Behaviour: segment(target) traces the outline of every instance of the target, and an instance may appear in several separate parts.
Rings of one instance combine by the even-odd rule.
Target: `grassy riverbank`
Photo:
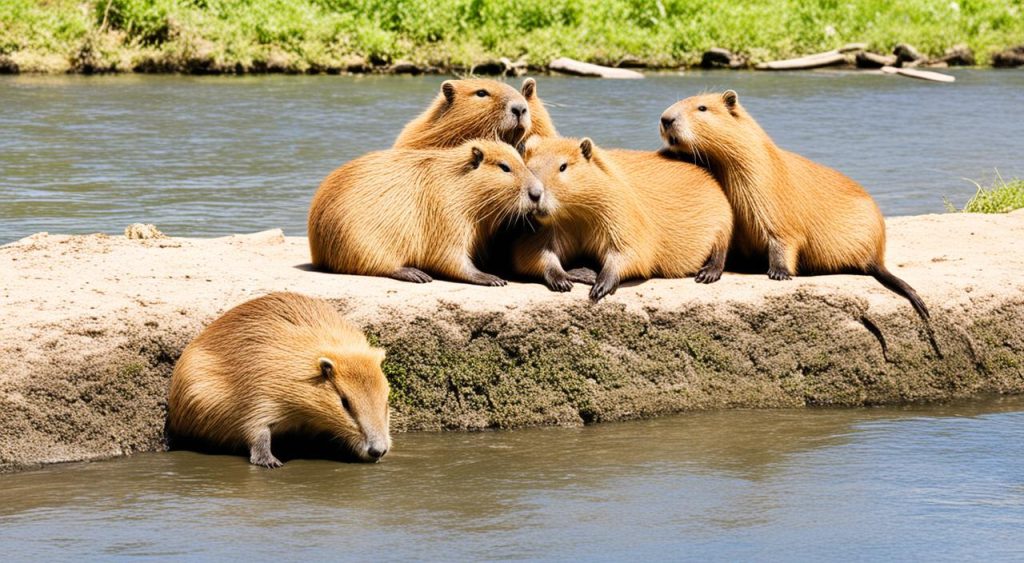
[[[923,0],[896,3],[880,0],[828,1],[811,4],[788,0],[762,0],[750,3],[680,0],[294,0],[4,0],[0,5],[0,68],[25,72],[104,71],[170,71],[221,72],[283,71],[300,72],[366,70],[402,60],[446,69],[463,68],[496,57],[525,58],[531,66],[542,67],[558,55],[611,65],[629,57],[650,66],[667,67],[696,64],[704,50],[718,46],[748,55],[752,62],[822,51],[853,41],[868,42],[871,49],[888,53],[897,42],[908,42],[926,54],[939,55],[954,44],[965,43],[975,51],[979,64],[986,64],[994,52],[1020,42],[1024,35],[1024,11],[1019,2]]]

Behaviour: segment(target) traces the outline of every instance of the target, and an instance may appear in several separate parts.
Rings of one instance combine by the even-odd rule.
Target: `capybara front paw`
[[[591,285],[595,284],[597,276],[597,273],[593,270],[589,268],[575,268],[567,272],[568,279],[573,282]]]
[[[769,269],[768,273],[768,277],[773,280],[791,280],[791,275],[786,270],[776,269]]]
[[[391,277],[398,280],[411,282],[414,283],[426,283],[434,281],[428,274],[416,268],[408,267],[401,268],[391,275]]]
[[[552,291],[559,292],[567,292],[571,290],[573,286],[573,282],[563,275],[558,276],[552,276],[547,279],[547,285]]]
[[[271,454],[261,455],[253,454],[250,458],[250,464],[273,469],[283,466],[283,463]]]
[[[698,272],[695,277],[695,281],[698,283],[707,284],[713,283],[719,280],[722,274],[722,269],[709,266],[703,266]]]
[[[611,279],[598,279],[595,284],[591,289],[589,296],[592,301],[596,303],[606,296],[615,293],[618,285],[617,280]]]
[[[479,285],[498,287],[507,285],[507,281],[499,277],[489,274],[483,273],[479,273],[474,276],[472,281]]]

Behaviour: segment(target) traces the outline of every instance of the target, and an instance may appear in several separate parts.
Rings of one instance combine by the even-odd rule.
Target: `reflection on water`
[[[332,169],[366,151],[388,147],[401,128],[428,103],[445,77],[244,76],[240,77],[128,76],[108,77],[0,76],[0,244],[37,232],[120,232],[129,222],[153,222],[170,235],[195,236],[249,232],[282,226],[289,235],[304,235],[306,210],[316,186]],[[976,189],[963,177],[988,182],[997,167],[1004,177],[1024,176],[1020,147],[1024,142],[1024,73],[954,69],[958,82],[948,85],[864,73],[831,71],[794,73],[721,72],[655,75],[641,81],[608,81],[561,77],[540,77],[540,89],[562,134],[593,137],[599,144],[641,149],[658,148],[657,118],[674,100],[706,90],[737,89],[744,103],[780,145],[837,167],[865,185],[888,215],[941,212],[944,195],[962,204]]]
[[[1024,398],[1007,398],[951,405],[878,409],[716,412],[573,429],[551,428],[479,433],[398,434],[394,452],[378,465],[297,460],[274,472],[250,467],[244,458],[180,452],[141,455],[123,460],[51,467],[37,471],[0,476],[0,543],[8,557],[126,556],[398,559],[534,558],[577,559],[705,558],[726,559],[1018,559],[1024,556]]]

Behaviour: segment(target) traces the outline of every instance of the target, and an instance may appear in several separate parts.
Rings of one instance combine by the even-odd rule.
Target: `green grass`
[[[446,67],[466,66],[494,57],[524,58],[538,67],[561,55],[601,63],[613,63],[629,55],[656,67],[697,64],[703,51],[716,45],[747,54],[753,62],[826,50],[849,42],[866,41],[872,49],[888,53],[897,42],[909,42],[926,54],[937,55],[956,43],[968,43],[983,64],[993,52],[1024,41],[1024,3],[1020,0],[910,0],[906,2],[867,0],[803,2],[796,0],[757,0],[752,2],[676,0],[130,0],[3,0],[0,4],[0,53],[26,70],[55,70],[54,65],[81,69],[85,62],[100,70],[204,68],[208,70],[239,71],[270,69],[297,71],[341,69],[360,57],[380,66],[400,59]]]
[[[975,183],[977,190],[974,196],[959,211],[973,213],[1005,213],[1024,208],[1024,180],[1018,179],[1012,179],[1008,182],[999,177],[991,187],[983,187],[979,184]],[[954,212],[958,211],[947,199],[945,203],[948,210]]]

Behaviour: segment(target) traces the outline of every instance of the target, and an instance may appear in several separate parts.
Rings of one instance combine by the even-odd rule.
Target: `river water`
[[[0,76],[0,244],[40,231],[60,233],[119,232],[131,222],[154,223],[169,235],[210,236],[282,227],[289,235],[304,235],[306,208],[317,185],[332,169],[366,151],[388,147],[403,125],[427,105],[445,77],[318,76],[199,77],[130,75],[109,77],[53,76]],[[656,123],[662,111],[677,99],[703,91],[735,88],[746,106],[780,145],[834,166],[864,184],[888,215],[943,212],[943,197],[961,205],[976,189],[966,178],[988,183],[997,171],[1005,177],[1024,176],[1024,71],[955,70],[958,81],[951,85],[856,72],[835,71],[790,73],[721,72],[653,75],[643,81],[608,81],[562,77],[539,77],[539,89],[563,135],[590,136],[600,145],[654,150],[660,143]]]
[[[378,465],[292,460],[279,470],[254,469],[244,458],[181,452],[146,454],[104,462],[69,464],[0,477],[0,545],[5,560],[104,559],[112,558],[321,560],[478,559],[641,560],[647,559],[738,560],[1022,560],[1024,550],[1024,397],[898,408],[710,412],[628,423],[481,433],[421,433],[396,435],[394,450]]]

